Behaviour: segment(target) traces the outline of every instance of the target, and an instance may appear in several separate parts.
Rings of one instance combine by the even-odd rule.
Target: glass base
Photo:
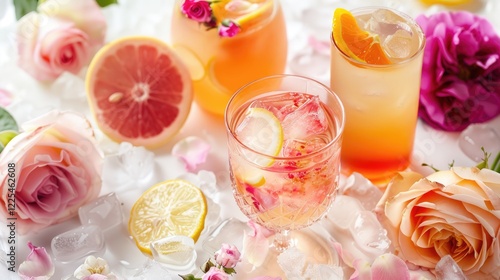
[[[234,279],[241,280],[251,279],[260,276],[280,277],[283,279],[288,279],[287,274],[292,269],[301,273],[301,276],[305,276],[314,266],[319,264],[337,266],[339,263],[339,259],[330,241],[332,240],[326,231],[318,226],[313,226],[308,228],[296,231],[290,231],[291,243],[290,248],[282,252],[278,251],[272,244],[266,259],[260,267],[255,267],[244,259],[237,267],[237,273]],[[285,267],[280,266],[280,261]],[[309,279],[305,277],[302,279]]]

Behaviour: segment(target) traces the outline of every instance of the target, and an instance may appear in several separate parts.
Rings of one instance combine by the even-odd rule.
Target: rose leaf
[[[113,4],[117,4],[118,2],[118,0],[96,0],[96,1],[100,7],[105,7]]]
[[[28,13],[36,10],[38,4],[38,0],[15,0],[17,1],[13,1],[14,7],[15,7],[16,19],[19,19]]]

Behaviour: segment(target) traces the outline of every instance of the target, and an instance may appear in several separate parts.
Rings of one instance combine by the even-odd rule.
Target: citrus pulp
[[[354,16],[349,11],[339,8],[335,10],[332,24],[333,34],[333,39],[335,43],[342,52],[352,58],[370,64],[376,64],[380,65],[391,64],[391,62],[387,57],[383,50],[378,38],[378,35],[370,33],[360,28]]]
[[[180,59],[163,41],[150,37],[126,37],[111,42],[98,51],[91,62],[86,77],[86,87],[89,104],[93,114],[100,129],[109,137],[118,142],[129,142],[134,145],[155,148],[164,144],[179,131],[188,116],[193,96],[192,84],[189,73]]]
[[[207,210],[206,198],[200,189],[187,181],[177,180],[170,180],[159,183],[146,190],[133,206],[131,210],[128,226],[129,232],[135,241],[139,249],[143,252],[152,255],[150,244],[155,241],[167,237],[181,235],[190,237],[196,242],[200,235],[204,227]]]

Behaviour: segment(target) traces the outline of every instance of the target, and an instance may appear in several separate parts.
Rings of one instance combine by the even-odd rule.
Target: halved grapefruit
[[[166,43],[151,37],[140,37],[135,36],[121,38],[111,42],[99,50],[90,63],[86,78],[86,88],[89,105],[100,129],[110,138],[118,142],[129,142],[137,146],[144,146],[148,148],[156,148],[164,144],[179,131],[188,116],[192,102],[193,92],[190,74],[180,58],[174,53]]]

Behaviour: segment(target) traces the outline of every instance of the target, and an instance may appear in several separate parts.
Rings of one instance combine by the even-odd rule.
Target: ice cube
[[[323,279],[336,280],[340,280],[344,279],[344,274],[342,269],[340,266],[336,266],[323,264],[314,264],[308,266],[304,275],[306,279]]]
[[[499,150],[500,152],[500,118],[497,118],[491,122],[479,124],[472,124],[460,133],[459,140],[459,147],[468,157],[476,162],[481,162],[485,155],[481,149],[483,147],[486,152],[491,153],[494,158]]]
[[[61,262],[70,262],[78,260],[92,254],[97,255],[102,253],[105,247],[104,238],[103,233],[99,227],[91,224],[82,226],[60,234],[54,237],[51,242],[51,248],[55,259]]]
[[[347,178],[344,184],[342,184],[342,190],[344,194],[350,197],[356,198],[361,204],[365,210],[373,210],[382,196],[382,193],[379,188],[374,185],[371,181],[367,179],[362,175],[356,172],[355,171],[352,175]]]
[[[197,256],[194,241],[192,238],[185,236],[171,236],[152,242],[150,246],[155,261],[160,263],[169,270],[184,274],[184,273],[188,273],[193,270]]]
[[[461,269],[450,255],[445,255],[447,256],[442,257],[440,261],[436,264],[435,270],[436,274],[436,278],[439,280],[464,280],[468,279],[464,274],[462,270]]]
[[[226,243],[234,245],[239,248],[242,248],[243,241],[243,237],[245,234],[245,230],[248,230],[248,226],[243,222],[237,219],[231,218],[221,222],[210,234],[207,238],[203,241],[202,248],[210,254],[214,253],[221,248],[222,244]]]
[[[233,0],[225,5],[225,9],[231,14],[238,15],[242,15],[251,13],[256,10],[259,6],[257,3],[253,3],[249,1],[243,0]]]
[[[393,12],[389,10],[385,9],[378,9],[372,13],[367,17],[361,16],[357,18],[358,24],[364,28],[367,31],[373,34],[378,34],[383,42],[387,35],[395,33],[399,28],[397,23],[403,19]]]
[[[282,126],[284,135],[284,139],[292,139],[305,140],[311,136],[320,134],[326,131],[328,127],[328,122],[326,114],[321,106],[319,97],[313,96],[304,103],[291,112],[286,115],[282,122]]]
[[[418,38],[413,38],[411,33],[407,31],[402,29],[398,29],[394,34],[388,35],[382,43],[382,45],[387,55],[391,58],[401,59],[408,58],[418,50],[418,46],[419,42]]]
[[[350,226],[350,231],[355,240],[357,245],[362,247],[361,250],[368,252],[372,252],[377,254],[381,254],[385,252],[389,247],[391,242],[387,236],[387,232],[382,226],[373,212],[369,211],[360,211],[356,217],[352,222]]]
[[[262,108],[266,109],[270,111],[281,121],[290,113],[296,110],[300,106],[309,100],[308,96],[303,94],[295,93],[291,92],[285,94],[273,95],[267,96],[256,101],[251,104],[249,108]]]
[[[284,251],[277,257],[277,261],[282,270],[286,273],[287,279],[300,279],[300,276],[302,276],[302,273],[306,264],[306,257],[299,249],[292,245],[291,247]]]
[[[151,260],[149,260],[140,271],[133,276],[126,278],[132,280],[170,280],[179,279],[179,274],[170,272],[158,262]]]
[[[325,139],[318,137],[312,137],[306,140],[288,139],[285,140],[283,146],[283,156],[288,157],[293,157],[305,155],[310,154],[324,147],[328,143]]]
[[[122,224],[123,219],[122,214],[121,204],[117,197],[115,193],[110,193],[100,197],[94,201],[90,203],[79,208],[79,211],[78,211],[81,224],[84,225],[94,224],[100,227],[103,232],[110,229]]]
[[[147,187],[151,185],[152,178],[154,174],[154,153],[142,147],[136,147],[129,143],[125,142],[120,144],[118,153],[106,157],[104,161],[103,172],[103,179],[104,183],[112,187],[115,192],[120,191],[125,191],[131,188]]]

